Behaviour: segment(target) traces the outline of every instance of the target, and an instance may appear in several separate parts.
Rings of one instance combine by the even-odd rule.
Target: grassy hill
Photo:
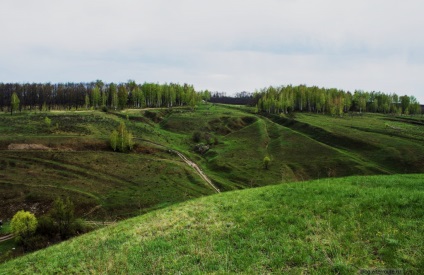
[[[189,167],[174,154],[169,153],[166,149],[150,144],[138,142],[133,153],[127,154],[112,152],[108,145],[108,135],[121,121],[125,121],[136,137],[145,137],[160,141],[159,135],[155,133],[157,125],[141,115],[130,120],[125,115],[86,111],[88,112],[79,112],[24,113],[13,116],[2,114],[0,121],[0,210],[3,219],[10,218],[17,210],[24,209],[40,214],[48,210],[53,200],[58,196],[70,196],[75,203],[77,215],[92,219],[113,220],[132,216],[192,198],[215,193],[212,189]],[[23,150],[18,146],[36,145],[45,147],[38,150],[29,148]],[[45,125],[45,116],[51,118],[51,126]],[[135,121],[138,117],[142,121]]]
[[[27,113],[13,115],[0,114],[0,212],[3,218],[9,218],[19,209],[27,209],[39,214],[47,211],[56,196],[69,196],[76,203],[77,215],[90,219],[112,220],[130,217],[179,202],[215,193],[212,189],[189,167],[175,154],[169,153],[168,148],[180,151],[199,165],[202,169],[222,191],[227,191],[287,182],[342,176],[407,173],[424,173],[424,123],[421,117],[400,117],[369,114],[358,116],[333,117],[324,115],[299,113],[287,118],[276,116],[265,117],[253,113],[251,108],[220,105],[200,104],[194,112],[187,108],[136,110],[108,113],[96,111]],[[110,132],[118,126],[120,122],[124,122],[137,139],[134,152],[127,154],[112,152],[107,143]],[[17,150],[12,144],[40,145],[49,150]],[[197,143],[211,143],[208,151],[203,154],[195,153],[194,148]],[[265,156],[271,157],[270,169],[264,169],[262,161]],[[200,141],[196,142],[191,139],[196,131],[201,135]],[[49,127],[45,121],[46,116],[52,121]]]
[[[0,274],[65,273],[141,273],[146,274],[169,273],[215,273],[242,272],[259,274],[268,273],[300,273],[304,272],[326,274],[333,273],[350,274],[362,269],[385,268],[395,268],[418,274],[424,270],[423,240],[422,235],[424,227],[424,175],[420,174],[403,175],[354,177],[318,180],[307,182],[291,183],[220,194],[193,200],[149,213],[88,234],[0,265]]]

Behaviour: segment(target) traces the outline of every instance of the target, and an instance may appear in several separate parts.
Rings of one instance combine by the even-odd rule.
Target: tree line
[[[388,94],[380,92],[370,92],[359,90],[351,92],[333,88],[329,89],[315,86],[309,87],[305,85],[294,86],[288,85],[289,86],[268,87],[255,92],[253,96],[256,107],[258,112],[275,113],[273,114],[287,113],[295,111],[306,111],[310,112],[323,113],[340,116],[347,112],[373,112],[389,114],[421,114],[421,106],[415,97],[404,95],[399,97],[396,93]]]
[[[229,104],[238,105],[252,105],[253,100],[254,98],[252,93],[247,92],[243,91],[244,92],[236,93],[234,97],[232,96],[227,96],[225,92],[212,92],[210,98],[210,102],[213,103]]]
[[[47,83],[0,83],[0,111],[8,111],[37,110],[41,111],[54,110],[88,109],[109,108],[115,110],[129,108],[162,107],[187,106],[193,107],[202,99],[207,99],[211,97],[208,91],[200,92],[196,92],[193,86],[188,84],[179,85],[174,83],[166,84],[149,83],[137,84],[133,79],[125,83],[104,83],[101,79],[94,82],[84,83],[59,83],[55,84]]]

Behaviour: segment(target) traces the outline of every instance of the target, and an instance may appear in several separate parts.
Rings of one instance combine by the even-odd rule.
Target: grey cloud
[[[190,82],[203,89],[231,91],[250,90],[270,85],[290,84],[307,84],[352,89],[356,88],[413,93],[424,103],[423,83],[420,71],[424,71],[424,38],[421,34],[424,18],[421,13],[424,8],[424,2],[417,0],[399,1],[395,0],[351,1],[326,0],[320,1],[294,0],[233,0],[197,1],[193,0],[159,1],[106,0],[102,1],[4,0],[0,5],[0,32],[3,38],[0,47],[0,81],[83,81],[101,78],[107,81],[125,81],[130,78],[140,81]]]

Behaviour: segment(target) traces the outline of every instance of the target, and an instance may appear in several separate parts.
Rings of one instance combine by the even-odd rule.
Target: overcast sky
[[[360,89],[412,95],[416,96],[420,102],[424,104],[424,1],[420,0],[322,0],[318,1],[308,0],[168,0],[98,0],[0,0],[0,82],[76,82],[100,79],[106,82],[124,82],[131,79],[141,82],[173,82],[194,84],[195,88],[232,93],[243,91],[251,91],[271,85],[303,84],[350,90]]]

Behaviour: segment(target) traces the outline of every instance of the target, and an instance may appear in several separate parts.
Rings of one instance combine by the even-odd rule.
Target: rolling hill
[[[193,200],[142,215],[8,262],[0,265],[0,274],[67,273],[100,273],[104,274],[129,273],[157,274],[162,273],[299,273],[303,272],[325,274],[333,273],[346,274],[355,273],[362,269],[393,268],[417,274],[424,269],[422,232],[424,228],[424,175],[420,174],[411,175],[361,176],[290,183],[239,191],[228,192]]]

